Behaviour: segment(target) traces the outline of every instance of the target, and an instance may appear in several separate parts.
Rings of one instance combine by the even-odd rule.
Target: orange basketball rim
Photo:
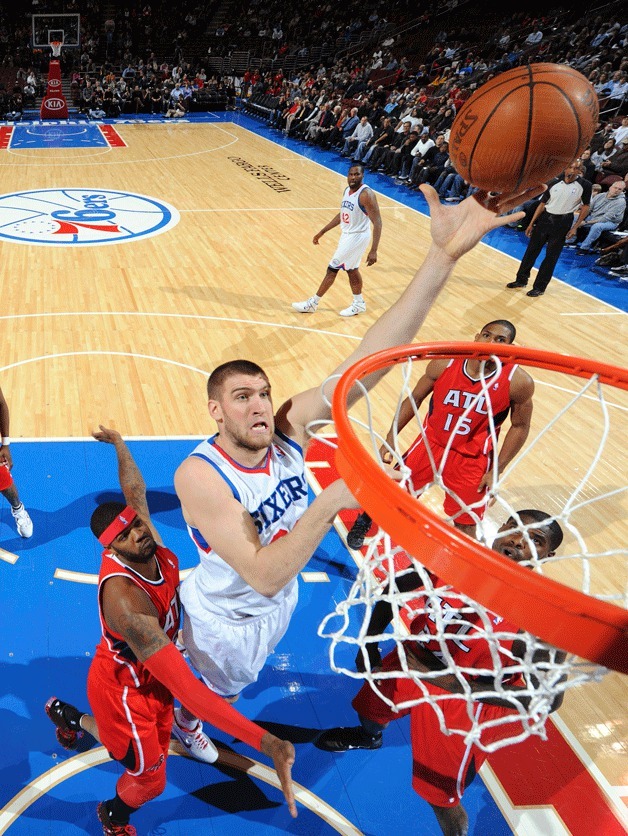
[[[340,474],[361,505],[394,540],[444,581],[498,614],[507,614],[508,620],[550,644],[624,674],[628,673],[628,611],[575,590],[513,562],[459,532],[391,479],[376,461],[367,454],[354,431],[346,406],[350,390],[356,381],[371,373],[411,359],[434,359],[460,357],[484,360],[493,357],[589,379],[595,376],[603,383],[628,391],[628,370],[588,359],[510,345],[483,344],[475,342],[441,342],[393,347],[361,359],[343,374],[334,391],[332,412],[339,443],[335,460]]]

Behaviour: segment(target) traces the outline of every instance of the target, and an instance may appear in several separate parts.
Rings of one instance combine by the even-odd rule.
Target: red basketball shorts
[[[95,718],[101,740],[112,758],[123,764],[131,775],[139,776],[155,767],[160,760],[167,756],[173,719],[173,700],[169,691],[158,682],[141,689],[116,687],[111,679],[107,678],[96,664],[92,664],[88,677],[87,689],[89,702]]]
[[[411,736],[413,763],[413,789],[430,804],[443,807],[458,805],[466,787],[489,755],[472,744],[465,744],[463,736],[458,734],[446,735],[442,733],[437,715],[433,708],[426,703],[394,712],[366,682],[352,702],[354,709],[363,717],[383,725],[410,714]],[[421,697],[422,691],[411,679],[399,678],[378,681],[378,689],[395,704]],[[447,727],[468,730],[472,725],[463,699],[441,702]],[[510,709],[476,703],[475,711],[483,721],[514,713]],[[508,723],[485,730],[481,737],[484,745],[512,733],[512,725]],[[401,670],[397,650],[384,657],[382,670]],[[447,692],[426,682],[427,691],[437,696]]]
[[[9,488],[13,485],[13,479],[9,467],[5,461],[0,464],[0,491],[3,491]]]
[[[490,466],[491,458],[483,454],[476,457],[464,456],[450,448],[443,469],[442,476],[444,485],[458,497],[466,506],[472,506],[485,498],[486,491],[478,492],[477,488]],[[404,462],[411,469],[413,490],[418,491],[434,479],[434,471],[423,438],[419,437],[404,457]],[[446,514],[454,519],[456,523],[463,525],[473,525],[477,522],[469,513],[461,512],[461,504],[450,494],[446,493],[443,506]],[[440,467],[445,449],[430,441],[430,448],[436,469]],[[483,503],[472,509],[478,518],[482,520],[487,506]]]

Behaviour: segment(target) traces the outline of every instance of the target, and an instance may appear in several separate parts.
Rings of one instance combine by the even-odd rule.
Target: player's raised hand
[[[298,816],[291,772],[292,766],[295,761],[295,750],[293,744],[286,740],[282,740],[268,732],[261,738],[261,751],[272,759],[291,815],[294,819]]]
[[[441,204],[438,194],[434,188],[426,183],[420,187],[428,203],[431,219],[431,232],[433,243],[451,259],[456,260],[473,248],[486,233],[513,221],[519,220],[525,216],[523,212],[500,217],[499,215],[543,192],[546,188],[542,184],[515,195],[490,195],[485,192],[479,192],[467,198],[456,206],[446,206]]]
[[[99,441],[115,445],[123,439],[118,431],[104,427],[103,425],[99,425],[99,430],[94,431],[92,434],[95,439]]]

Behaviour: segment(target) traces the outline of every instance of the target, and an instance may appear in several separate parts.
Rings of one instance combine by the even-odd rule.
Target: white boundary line
[[[0,321],[15,319],[27,319],[31,318],[65,316],[75,317],[94,316],[132,316],[203,320],[204,321],[214,321],[270,327],[274,329],[283,329],[301,331],[328,336],[341,337],[355,341],[361,341],[361,336],[295,325],[265,321],[197,314],[166,313],[143,311],[90,311],[86,312],[51,312],[27,314],[12,314],[0,316]],[[0,371],[6,370],[22,363],[18,363],[3,367]],[[54,356],[70,356],[74,352],[68,352],[63,355]],[[86,352],[90,353],[100,353],[98,352]]]
[[[111,760],[104,747],[100,746],[92,750],[72,757],[54,766],[31,781],[0,810],[0,834],[4,834],[19,817],[34,803],[61,783],[93,767],[101,765]],[[333,807],[302,785],[294,781],[295,795],[297,801],[327,823],[338,833],[344,836],[362,836],[361,831]],[[280,790],[281,786],[276,772],[267,765],[235,752],[228,751],[219,744],[219,756],[218,763],[232,767]],[[169,754],[183,756],[181,752],[171,744]]]

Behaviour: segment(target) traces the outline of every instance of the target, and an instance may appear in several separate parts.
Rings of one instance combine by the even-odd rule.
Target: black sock
[[[112,823],[123,825],[128,824],[130,816],[133,813],[138,809],[127,805],[116,792],[116,796],[112,799],[105,802],[105,805],[109,814],[109,817]]]
[[[383,730],[386,726],[358,715],[363,731],[370,737],[375,738],[381,736]]]
[[[82,730],[80,723],[80,719],[86,713],[80,711],[70,704],[66,704],[61,711],[63,718],[70,729],[77,732]]]

